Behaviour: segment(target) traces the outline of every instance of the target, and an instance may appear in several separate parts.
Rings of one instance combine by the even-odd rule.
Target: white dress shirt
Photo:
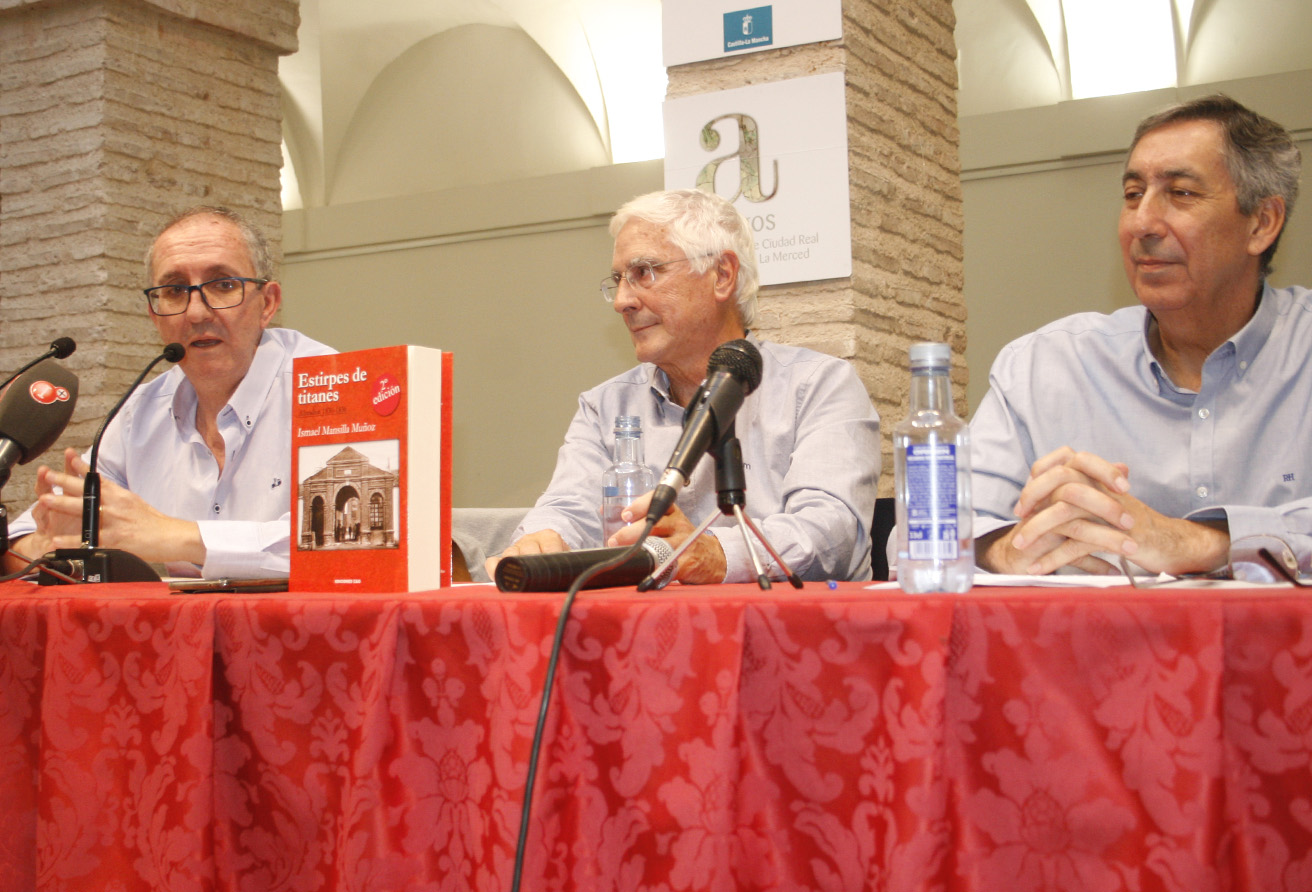
[[[752,340],[763,356],[761,385],[745,400],[734,422],[745,464],[746,511],[794,573],[807,580],[866,580],[871,574],[871,525],[880,465],[879,418],[860,379],[848,362],[808,349]],[[574,549],[601,546],[601,475],[612,462],[613,432],[616,415],[641,416],[645,458],[658,476],[681,436],[685,410],[670,399],[668,378],[655,366],[646,362],[580,395],[578,410],[567,431],[550,486],[512,536],[513,541],[526,533],[551,528]],[[713,459],[704,457],[676,503],[695,526],[712,511],[719,515],[707,534],[716,536],[726,556],[728,583],[756,581],[756,576],[736,521],[719,513]],[[753,538],[753,545],[771,577],[780,578],[781,573]]]
[[[215,578],[252,578],[286,576],[289,570],[290,516],[290,444],[294,357],[330,354],[333,350],[290,329],[266,329],[245,377],[216,420],[226,448],[223,473],[195,425],[197,393],[181,369],[174,367],[137,390],[110,425],[99,449],[98,470],[102,478],[130,490],[165,515],[197,522],[208,555],[202,568],[190,563],[171,563],[166,567],[170,575]],[[11,525],[11,542],[36,530],[30,508]]]
[[[1252,320],[1206,359],[1198,393],[1176,387],[1150,351],[1147,339],[1148,313],[1141,305],[1106,314],[1084,313],[1061,319],[1015,341],[1001,351],[990,372],[990,388],[971,421],[973,493],[977,535],[1015,523],[1013,509],[1033,461],[1064,445],[1129,465],[1130,494],[1165,516],[1198,520],[1225,518],[1230,528],[1232,564],[1259,564],[1255,550],[1278,539],[1288,545],[1305,569],[1312,565],[1312,360],[1312,292],[1298,287],[1275,289],[1267,285]]]

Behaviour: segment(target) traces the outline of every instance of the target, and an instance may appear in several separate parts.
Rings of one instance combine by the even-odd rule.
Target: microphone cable
[[[17,580],[30,573],[44,563],[45,557],[31,559],[12,549],[7,549],[3,556],[7,556],[11,555],[23,561],[28,561],[27,565],[20,570],[4,575],[0,575],[0,583]]]
[[[601,561],[584,571],[571,585],[566,595],[557,624],[548,661],[541,702],[531,747],[522,806],[520,827],[512,876],[511,892],[519,892],[527,842],[533,791],[549,704],[564,634],[573,603],[579,591],[596,575],[619,566],[635,554],[651,533],[656,521],[649,520],[637,540],[623,552],[607,560]]]

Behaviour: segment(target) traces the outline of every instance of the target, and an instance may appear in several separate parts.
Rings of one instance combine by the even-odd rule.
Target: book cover
[[[290,559],[290,586],[293,591],[399,592],[432,589],[451,584],[450,520],[452,353],[419,346],[396,346],[295,359],[292,423],[292,543]]]

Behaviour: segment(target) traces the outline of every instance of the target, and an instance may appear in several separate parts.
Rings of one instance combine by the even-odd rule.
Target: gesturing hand
[[[196,523],[165,515],[134,494],[111,482],[102,480],[100,504],[100,546],[127,550],[147,561],[204,563],[206,552]],[[39,469],[37,485],[38,501],[32,512],[39,528],[34,536],[44,537],[53,548],[73,548],[81,545],[81,525],[83,506],[83,480],[90,467],[71,449],[65,452],[65,470],[61,473],[44,466]]]

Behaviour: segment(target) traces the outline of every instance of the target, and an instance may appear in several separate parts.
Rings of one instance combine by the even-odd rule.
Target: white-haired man
[[[745,218],[724,198],[696,190],[673,190],[642,195],[621,208],[609,225],[615,241],[611,272],[601,289],[629,330],[640,365],[581,395],[548,489],[525,518],[505,553],[486,562],[491,576],[500,557],[633,542],[640,531],[648,499],[642,496],[625,510],[627,525],[608,543],[601,542],[601,476],[611,461],[610,440],[616,416],[640,416],[649,461],[664,462],[681,435],[685,408],[703,380],[712,351],[727,341],[750,336],[763,355],[763,382],[744,402],[735,422],[745,462],[747,511],[787,564],[805,580],[870,578],[870,529],[880,462],[879,419],[861,382],[847,362],[814,351],[761,341],[748,333],[755,316],[758,276],[752,232]],[[745,582],[756,579],[741,533],[723,516],[681,556],[676,578],[685,583]],[[678,547],[708,514],[718,513],[712,461],[703,461],[675,505],[652,532]]]

